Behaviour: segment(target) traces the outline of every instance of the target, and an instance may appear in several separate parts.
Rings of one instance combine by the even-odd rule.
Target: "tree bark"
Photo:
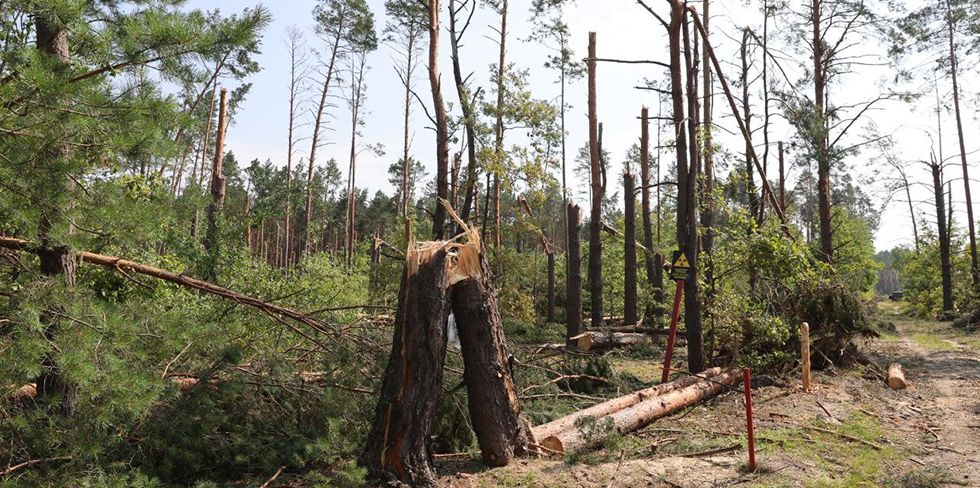
[[[497,78],[497,96],[495,134],[495,148],[498,166],[503,166],[505,156],[503,147],[504,143],[503,109],[504,103],[504,78],[506,71],[505,57],[506,51],[508,0],[501,0],[501,18],[498,67]],[[499,167],[493,174],[493,203],[494,225],[494,248],[501,246],[500,175],[501,170]]]
[[[433,239],[438,240],[445,239],[447,213],[445,208],[439,204],[439,199],[448,199],[449,147],[449,135],[447,113],[441,89],[441,84],[438,63],[440,23],[440,0],[430,0],[428,4],[429,10],[429,27],[428,74],[435,115],[436,131],[436,154],[437,158],[436,187],[437,194],[433,216]]]
[[[304,255],[310,254],[312,250],[311,243],[311,232],[313,208],[313,181],[317,149],[320,143],[320,134],[322,126],[322,119],[328,103],[328,92],[333,75],[341,39],[338,33],[332,46],[330,60],[327,67],[327,72],[322,87],[320,99],[316,112],[311,140],[311,146],[308,164],[306,192],[305,214],[302,244],[299,251]]]
[[[435,474],[429,442],[436,417],[436,410],[442,384],[447,341],[445,330],[448,313],[446,297],[447,285],[447,254],[444,248],[432,254],[428,260],[422,261],[420,256],[410,256],[403,271],[402,283],[395,323],[391,354],[385,372],[371,430],[360,461],[374,474],[412,486],[435,486]],[[415,259],[419,259],[416,270],[411,264]]]
[[[555,258],[554,249],[546,249],[547,261],[547,294],[546,317],[547,323],[555,322],[555,267]]]
[[[469,411],[474,430],[478,439],[483,461],[489,466],[503,466],[508,464],[516,454],[524,454],[528,441],[527,432],[520,416],[521,410],[511,373],[507,366],[506,345],[494,289],[490,279],[489,268],[481,245],[472,242],[460,250],[459,264],[467,260],[463,253],[478,254],[478,270],[464,270],[462,265],[458,265],[459,271],[469,271],[469,276],[451,287],[452,307],[458,329],[464,365],[464,380],[467,386]]]
[[[657,419],[721,393],[727,388],[740,382],[742,378],[739,371],[729,370],[712,377],[666,393],[643,400],[633,405],[597,418],[592,426],[581,428],[575,426],[543,439],[538,439],[538,444],[553,452],[566,453],[572,450],[587,448],[602,441],[604,429],[610,429],[621,434],[629,433],[645,426]]]
[[[625,219],[624,238],[624,311],[625,322],[631,324],[639,323],[637,283],[637,268],[635,210],[635,177],[629,173],[624,173],[624,180]]]
[[[647,107],[642,107],[641,114],[640,163],[641,169],[641,210],[643,229],[643,244],[650,252],[645,253],[645,268],[647,280],[651,286],[655,286],[655,265],[653,256],[651,252],[655,250],[653,242],[653,227],[651,217],[650,184],[649,137],[649,116]]]
[[[209,204],[207,215],[207,227],[204,245],[206,250],[211,251],[215,250],[218,240],[218,222],[223,206],[225,194],[225,179],[223,171],[224,142],[227,120],[227,89],[222,88],[220,95],[220,105],[215,143],[216,145],[211,180],[211,200]]]
[[[684,206],[683,221],[679,210],[678,229],[684,227],[684,233],[678,235],[680,249],[686,252],[690,267],[685,284],[685,324],[687,336],[688,362],[689,372],[696,373],[704,370],[702,319],[698,277],[699,254],[698,219],[698,166],[699,156],[697,136],[698,114],[697,90],[696,86],[697,74],[697,66],[696,62],[697,50],[692,48],[685,5],[681,0],[675,0],[673,10],[677,11],[683,39],[685,57],[684,64],[687,74],[688,131],[687,148],[690,152],[689,167],[682,187],[678,181],[679,195],[682,190],[686,194],[682,202],[679,198],[678,207]],[[680,124],[684,119],[677,120],[675,111],[675,123]],[[678,89],[675,96],[679,98],[682,92]],[[682,143],[678,137],[678,147]],[[680,153],[685,148],[679,148]],[[680,168],[681,161],[677,161]],[[683,236],[684,243],[680,242]],[[672,23],[674,15],[672,10]]]
[[[575,341],[571,339],[583,332],[582,319],[582,306],[581,245],[580,241],[581,231],[581,208],[569,202],[566,206],[566,218],[568,230],[567,241],[568,249],[566,259],[567,263],[566,284],[566,347],[575,347]]]
[[[943,188],[941,163],[932,160],[930,167],[932,175],[937,219],[937,230],[940,248],[940,263],[943,311],[953,311],[952,276],[952,271],[950,259],[950,237],[947,229],[945,202]]]
[[[972,204],[971,190],[967,158],[962,123],[957,68],[957,58],[955,48],[954,25],[949,0],[945,0],[945,4],[947,13],[949,56],[953,96],[954,111],[956,120],[961,163],[963,176],[967,217],[970,250],[972,283],[975,290],[980,289],[980,261],[978,261],[974,215]],[[943,160],[938,163],[943,164]]]
[[[825,105],[826,95],[826,67],[821,25],[822,16],[821,11],[822,0],[812,0],[811,22],[813,35],[811,48],[813,53],[814,72],[814,101],[816,109],[816,122],[822,127],[820,138],[816,143],[817,147],[816,156],[818,168],[818,212],[821,254],[820,259],[826,262],[833,262],[833,231],[831,207],[830,182],[830,157],[827,137],[824,131],[827,126]]]
[[[452,53],[453,73],[457,94],[464,119],[464,125],[467,141],[467,157],[466,178],[463,191],[463,204],[460,208],[460,217],[465,223],[469,220],[471,209],[473,205],[474,194],[478,176],[478,163],[476,155],[476,115],[473,107],[471,95],[467,89],[462,75],[459,57],[459,42],[462,35],[457,28],[457,17],[456,0],[450,0],[449,6],[450,20],[450,36]],[[476,8],[475,4],[471,7]]]
[[[53,244],[51,233],[63,209],[59,208],[58,199],[44,199],[40,209],[40,221],[38,227],[41,244],[38,254],[41,275],[48,281],[61,280],[68,289],[74,288],[76,277],[75,257],[69,247]],[[61,412],[66,416],[73,416],[75,409],[76,386],[66,379],[53,353],[46,353],[42,360],[42,371],[36,382],[38,398],[59,402]],[[36,39],[36,48],[42,57],[47,57],[57,63],[57,69],[67,69],[70,63],[68,31],[62,26],[50,21],[46,15],[38,14],[35,17]],[[69,155],[69,148],[65,145],[54,140],[43,156],[47,164],[58,168]],[[54,340],[61,325],[57,317],[44,312],[40,320],[44,324],[43,335],[49,343]],[[67,178],[58,176],[58,181],[54,182],[59,191],[67,192],[69,187]]]
[[[696,376],[686,376],[672,382],[659,385],[634,392],[627,395],[612,399],[595,405],[533,428],[532,432],[534,439],[541,440],[556,435],[561,432],[574,428],[575,423],[580,419],[591,416],[596,418],[600,418],[629,407],[648,399],[662,395],[695,384],[703,379]],[[711,377],[721,373],[721,368],[713,368],[706,371],[702,376]]]
[[[785,214],[787,206],[785,186],[786,182],[784,160],[784,152],[783,141],[779,141],[778,146],[779,174],[779,206],[782,212]]]
[[[587,66],[588,72],[588,107],[589,139],[591,166],[591,204],[589,246],[589,279],[591,295],[591,309],[592,327],[596,328],[601,326],[603,321],[603,292],[601,256],[602,248],[601,236],[602,222],[601,206],[602,200],[602,172],[603,172],[596,104],[596,32],[590,32],[589,37]]]
[[[411,199],[409,194],[411,165],[409,160],[410,138],[410,119],[412,98],[412,77],[414,70],[416,35],[413,34],[415,27],[413,24],[407,28],[414,30],[408,33],[408,44],[406,54],[406,67],[403,81],[405,89],[404,98],[403,129],[403,145],[402,168],[401,197],[401,214],[403,219],[409,217],[409,207],[411,203]]]

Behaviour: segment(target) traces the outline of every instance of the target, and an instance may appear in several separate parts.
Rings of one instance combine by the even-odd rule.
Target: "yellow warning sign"
[[[674,251],[672,258],[672,263],[670,269],[670,273],[672,278],[677,281],[680,281],[688,279],[690,273],[691,265],[686,253],[678,250],[679,251]]]
[[[686,253],[678,253],[678,254],[672,264],[672,267],[677,268],[690,268],[690,264],[686,255]]]

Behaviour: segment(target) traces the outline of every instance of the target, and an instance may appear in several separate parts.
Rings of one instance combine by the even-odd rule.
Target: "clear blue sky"
[[[312,0],[283,0],[265,3],[275,19],[266,32],[259,61],[263,69],[249,80],[254,85],[229,131],[227,145],[242,162],[269,159],[278,164],[285,163],[289,61],[284,39],[285,28],[294,25],[306,31],[308,46],[318,49],[320,42],[312,32]],[[597,31],[598,57],[666,60],[666,38],[662,28],[632,0],[579,0],[566,13],[574,50],[584,58],[588,31]],[[369,57],[366,124],[362,143],[383,143],[387,154],[380,157],[366,151],[358,159],[358,186],[388,192],[387,169],[401,151],[402,86],[393,72],[393,51],[384,44]],[[600,64],[598,71],[598,113],[605,126],[605,146],[612,155],[612,174],[618,174],[627,148],[639,139],[639,109],[646,104],[655,113],[658,106],[656,95],[631,88],[645,78],[659,79],[664,69],[651,65]],[[935,131],[934,98],[911,105],[896,102],[870,114],[880,131],[896,135],[898,157],[910,160],[928,160],[930,141],[924,131]],[[521,67],[531,69],[531,84],[536,97],[551,99],[559,95],[554,72],[542,68],[547,49],[525,41],[530,31],[529,0],[511,0],[507,58]],[[712,36],[729,79],[737,73],[738,26],[762,22],[756,7],[737,2],[712,2]],[[464,76],[471,71],[478,85],[488,86],[490,65],[497,60],[497,44],[488,38],[497,36],[487,24],[498,24],[498,16],[484,8],[474,18],[460,55]],[[880,93],[888,70],[871,66],[859,74],[845,77],[830,92],[838,104],[865,99]],[[881,249],[912,242],[907,204],[893,199],[886,207],[875,243]],[[569,181],[582,188],[586,182],[575,182],[570,169],[574,156],[587,139],[584,82],[571,84],[567,99],[574,106],[568,115]],[[322,149],[318,160],[335,157],[342,169],[346,170],[350,131],[348,110],[342,102],[333,107],[327,137],[334,144]],[[731,132],[736,127],[720,89],[716,87],[715,106],[719,141],[728,151],[728,167],[739,163],[743,145]],[[413,109],[413,155],[434,172],[434,136],[421,109]],[[880,194],[889,175],[880,163],[874,162],[875,152],[868,150],[851,161],[855,175],[871,178],[864,190]],[[445,99],[458,110],[448,50],[448,35],[444,29],[440,59]],[[231,0],[190,0],[188,7],[236,12],[255,3]],[[945,115],[943,146],[947,156],[956,153],[952,115]],[[917,187],[913,194],[918,213],[934,214],[928,203],[929,188]],[[961,179],[953,182],[954,205],[960,225],[965,221]],[[776,140],[790,140],[791,130],[776,116],[772,130],[773,152]],[[967,133],[978,133],[975,104],[965,103]],[[369,0],[379,31],[386,23],[382,0]],[[788,52],[782,62],[794,79],[800,54]],[[418,92],[424,101],[429,102],[424,66],[417,73]],[[309,153],[309,141],[301,141],[293,161]],[[914,179],[928,181],[928,173],[916,165],[911,173]],[[939,80],[943,98],[948,98],[948,81]],[[968,154],[979,146],[968,138]],[[760,100],[754,100],[754,112],[761,113]],[[777,24],[771,27],[777,35],[785,35]],[[852,136],[858,139],[865,131],[857,128]],[[880,46],[866,46],[868,52],[880,51]],[[973,177],[980,177],[980,170],[973,165]],[[664,2],[653,0],[651,4],[660,8]],[[300,129],[306,136],[309,124]],[[967,81],[977,77],[968,73]],[[960,171],[955,165],[949,171]]]

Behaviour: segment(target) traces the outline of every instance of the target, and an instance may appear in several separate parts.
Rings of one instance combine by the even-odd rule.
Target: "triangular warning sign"
[[[681,252],[677,257],[671,265],[675,268],[690,268],[690,264],[686,255],[686,253]]]

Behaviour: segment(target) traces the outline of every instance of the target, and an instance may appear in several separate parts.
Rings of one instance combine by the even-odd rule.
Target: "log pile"
[[[531,430],[533,441],[544,453],[561,454],[572,450],[587,448],[601,442],[605,429],[623,434],[637,430],[660,418],[716,395],[741,381],[741,375],[736,369],[724,370],[713,368],[700,375],[686,377],[671,383],[666,383],[605,402],[536,427]]]
[[[633,332],[618,332],[606,333],[598,331],[588,331],[571,338],[577,346],[578,351],[582,352],[586,352],[638,345],[643,344],[647,344],[651,342],[651,338],[646,334]]]

